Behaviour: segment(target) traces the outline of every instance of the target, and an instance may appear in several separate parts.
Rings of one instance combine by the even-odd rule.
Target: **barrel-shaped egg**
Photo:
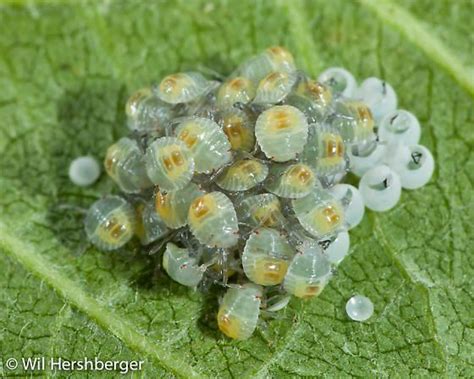
[[[223,172],[216,181],[216,184],[221,188],[228,191],[245,191],[254,187],[265,180],[268,174],[268,167],[261,161],[257,159],[242,159],[236,161]]]
[[[244,151],[249,152],[253,150],[255,146],[254,126],[249,116],[243,111],[236,108],[228,108],[219,113],[218,123],[222,128],[229,141],[233,151]]]
[[[289,51],[284,48],[279,46],[269,48],[263,52],[247,60],[238,68],[237,73],[240,75],[250,79],[255,83],[257,83],[270,73],[275,71],[288,73],[296,71],[296,68],[293,57]]]
[[[262,293],[259,287],[248,285],[250,286],[233,287],[229,288],[224,296],[220,305],[217,317],[217,321],[220,331],[230,338],[240,340],[248,339],[253,333],[257,325],[260,309]]]
[[[139,200],[135,206],[137,225],[136,223],[135,233],[138,237],[142,245],[147,245],[163,237],[168,231],[167,226],[156,211],[155,208],[155,204],[151,201],[146,202]]]
[[[335,112],[330,120],[331,125],[337,129],[341,135],[344,141],[353,144],[363,143],[371,140],[375,137],[374,132],[374,119],[370,110],[367,105],[360,101],[354,100],[341,100],[336,102],[335,108]]]
[[[296,73],[278,72],[271,72],[259,82],[256,92],[254,103],[259,104],[275,104],[285,99],[295,86],[297,82],[297,77]]]
[[[357,83],[354,77],[350,72],[343,68],[339,67],[330,67],[321,73],[318,78],[318,81],[330,87],[332,91],[336,96],[348,98],[353,98],[356,92],[357,88]]]
[[[153,185],[147,175],[145,164],[145,156],[135,140],[124,137],[108,148],[104,162],[105,169],[109,176],[117,183],[121,190],[127,193],[136,193]]]
[[[189,207],[192,202],[198,197],[204,194],[195,183],[189,183],[187,186],[180,190],[165,193],[158,190],[155,194],[155,210],[165,224],[170,228],[176,229],[186,225]]]
[[[165,102],[171,104],[188,103],[197,99],[207,93],[208,90],[212,87],[210,82],[202,75],[196,72],[184,72],[180,73],[177,73],[166,76],[161,82],[156,90],[158,97]]]
[[[283,284],[284,289],[289,293],[300,298],[310,298],[319,295],[331,277],[332,275],[331,265],[317,244],[306,244],[301,249],[294,257],[289,266]]]
[[[217,94],[216,98],[216,102],[219,108],[223,109],[233,107],[235,103],[247,104],[253,100],[255,96],[256,89],[254,83],[250,80],[242,76],[238,76],[230,79],[222,84],[219,88]]]
[[[308,126],[305,115],[295,107],[286,105],[275,106],[261,113],[257,120],[255,130],[257,141],[265,155],[272,160],[279,162],[287,161],[295,158],[298,154],[302,152],[307,140],[308,130]]]
[[[191,117],[182,121],[177,127],[175,132],[178,139],[182,141],[187,146],[190,151],[195,163],[195,170],[199,173],[209,173],[227,164],[231,159],[231,147],[229,141],[224,133],[217,123],[210,119],[198,117]]]
[[[311,193],[300,199],[292,200],[292,207],[297,219],[305,230],[315,237],[322,237],[337,232],[345,227],[345,222],[344,209],[340,201],[335,198],[336,197],[324,189],[316,187]]]
[[[341,135],[337,130],[327,125],[315,124],[310,124],[309,129],[308,142],[305,147],[302,156],[302,160],[309,165],[314,168],[318,176],[323,176],[334,175],[345,171],[347,167],[345,144]]]
[[[311,167],[302,163],[298,163],[294,164],[273,164],[271,168],[269,178],[265,185],[265,189],[283,198],[301,198],[309,194],[316,185],[320,186],[320,183]]]
[[[128,242],[134,235],[136,220],[135,212],[133,208],[127,201],[120,197],[116,196],[108,196],[92,204],[87,213],[84,223],[86,234],[90,242],[102,250],[107,251],[118,249]]]
[[[222,193],[218,192],[211,192],[196,198],[189,207],[188,218],[188,223],[193,234],[201,243],[210,247],[215,247],[228,248],[236,245],[238,241],[239,233],[237,217],[234,207],[230,199]]]
[[[193,176],[195,164],[193,159],[192,154],[185,144],[176,138],[172,137],[162,137],[151,143],[146,152],[146,170],[151,181],[159,186],[161,190],[170,191],[175,191],[184,188],[191,180]]]
[[[185,286],[192,287],[196,287],[203,278],[204,268],[199,266],[197,257],[192,256],[187,248],[180,248],[173,243],[169,242],[166,246],[166,249],[163,255],[162,264],[165,271],[173,280]]]
[[[249,196],[242,200],[238,208],[239,220],[253,227],[257,226],[272,227],[279,227],[283,225],[284,221],[284,217],[282,213],[281,204],[277,196],[269,193],[261,194]]]
[[[278,231],[268,228],[260,228],[250,235],[245,245],[242,257],[242,263],[244,271],[248,278],[253,282],[260,285],[267,286],[280,284],[283,280],[287,271],[290,260],[294,257],[295,252],[288,242]]]

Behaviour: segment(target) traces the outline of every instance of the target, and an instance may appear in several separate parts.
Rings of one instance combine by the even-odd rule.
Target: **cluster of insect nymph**
[[[208,79],[200,72],[183,72],[166,76],[159,84],[138,90],[126,103],[126,114],[131,132],[108,148],[104,163],[106,171],[122,191],[122,196],[107,196],[93,203],[86,216],[85,229],[89,240],[101,250],[108,251],[120,248],[136,235],[149,253],[159,254],[161,266],[170,278],[184,286],[201,289],[220,284],[225,289],[217,314],[217,325],[224,334],[233,339],[248,339],[254,331],[260,315],[279,311],[287,305],[291,296],[311,298],[319,295],[349,250],[349,230],[361,222],[366,207],[375,211],[385,211],[394,207],[400,198],[401,188],[414,189],[425,185],[432,175],[434,163],[429,150],[419,144],[420,126],[415,116],[404,110],[397,110],[397,96],[389,84],[377,78],[367,78],[359,86],[350,72],[341,68],[329,68],[315,80],[296,68],[291,54],[283,47],[271,47],[241,64],[229,77]],[[349,171],[360,178],[359,188],[341,182]]]

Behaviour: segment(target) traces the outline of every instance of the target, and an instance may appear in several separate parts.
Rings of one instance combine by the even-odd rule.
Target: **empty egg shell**
[[[332,89],[333,93],[339,96],[343,96],[347,98],[352,98],[357,90],[357,83],[354,77],[350,72],[343,68],[339,67],[331,67],[322,72],[319,76],[317,80],[327,85]]]

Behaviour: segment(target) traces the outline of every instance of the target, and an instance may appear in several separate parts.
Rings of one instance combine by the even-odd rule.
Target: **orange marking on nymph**
[[[209,211],[209,209],[204,199],[203,198],[199,198],[195,200],[191,206],[191,208],[195,217],[198,218],[204,217]]]

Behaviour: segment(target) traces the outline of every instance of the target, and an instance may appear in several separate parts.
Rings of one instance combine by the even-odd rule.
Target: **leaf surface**
[[[145,360],[142,375],[152,377],[196,377],[383,376],[470,376],[474,362],[472,305],[474,264],[472,251],[474,207],[473,38],[471,1],[374,1],[283,1],[271,2],[243,0],[219,2],[191,1],[167,2],[114,1],[49,4],[26,2],[22,5],[0,5],[0,259],[3,274],[0,278],[0,358],[37,356],[60,357],[71,360],[97,356],[103,360]],[[107,146],[126,132],[123,108],[129,92],[172,72],[196,68],[228,74],[241,60],[275,43],[287,46],[294,54],[299,65],[315,75],[327,66],[346,66],[359,80],[374,75],[388,80],[398,93],[400,106],[417,114],[422,125],[422,141],[435,155],[436,171],[430,184],[418,191],[404,191],[399,206],[387,213],[367,213],[362,224],[351,233],[351,255],[341,264],[338,274],[319,298],[309,302],[293,300],[280,318],[266,323],[249,341],[231,342],[217,331],[214,320],[216,299],[191,292],[155,272],[156,261],[131,247],[115,253],[103,253],[84,245],[81,216],[73,211],[58,211],[58,205],[86,206],[115,187],[104,175],[92,189],[74,187],[67,178],[68,163],[78,155],[91,154],[102,159]],[[366,323],[351,322],[344,313],[345,301],[356,292],[370,297],[375,305],[375,315]],[[0,374],[10,374],[4,366]]]

